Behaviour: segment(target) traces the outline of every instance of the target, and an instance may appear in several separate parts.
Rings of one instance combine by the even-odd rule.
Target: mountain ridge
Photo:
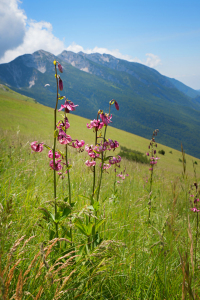
[[[196,139],[200,128],[200,101],[193,99],[177,89],[167,77],[153,69],[137,63],[132,63],[119,59],[107,54],[94,54],[76,53],[65,51],[57,56],[43,50],[39,50],[31,54],[22,55],[9,63],[0,65],[0,81],[11,86],[12,89],[35,99],[46,106],[55,107],[56,89],[53,60],[58,60],[63,66],[64,71],[61,75],[64,83],[64,89],[63,94],[82,108],[76,114],[92,119],[94,119],[99,108],[107,112],[108,102],[114,98],[120,103],[120,110],[118,114],[114,111],[112,111],[116,121],[113,125],[117,128],[148,138],[155,128],[159,128],[161,132],[158,138],[160,143],[171,146],[180,150],[180,144],[183,143],[186,152],[197,157],[200,157],[199,143]],[[51,85],[48,87],[44,87],[46,83]]]

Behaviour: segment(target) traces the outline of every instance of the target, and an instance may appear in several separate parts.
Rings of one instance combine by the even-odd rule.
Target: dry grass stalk
[[[39,291],[35,298],[34,299],[34,300],[38,300],[42,294],[43,292],[43,287],[41,286]]]
[[[22,298],[23,281],[22,271],[23,270],[21,270],[19,275],[17,284],[16,289],[16,295],[15,300],[21,300]]]
[[[6,283],[5,284],[5,292],[4,299],[6,300],[8,295],[10,283],[13,277],[14,271],[16,267],[21,261],[21,259],[19,259],[11,269],[8,275],[8,278]]]
[[[40,255],[40,251],[39,253],[37,253],[31,263],[28,268],[25,272],[24,275],[24,279],[25,277],[26,276],[27,276],[31,269],[36,260]],[[24,282],[25,283],[27,279],[27,277]]]
[[[25,235],[23,236],[15,242],[13,246],[8,254],[8,259],[6,267],[3,272],[3,275],[6,274],[10,265],[10,263],[13,253],[14,253],[21,242],[25,237]]]
[[[58,290],[58,287],[54,296],[53,300],[58,300],[60,297],[62,293],[63,295],[63,291],[62,291],[64,287],[67,283],[71,277],[72,275],[76,270],[75,269],[68,275],[70,276],[65,277],[61,286]]]
[[[71,257],[66,261],[66,262],[61,265],[58,269],[53,272],[53,274],[55,274],[59,272],[63,269],[72,264],[71,261],[76,257],[80,255],[76,255]]]
[[[21,250],[21,252],[26,245],[31,239],[35,238],[35,236],[31,236],[30,238],[25,241],[23,246]]]
[[[185,256],[182,257],[180,252],[178,249],[181,261],[181,266],[183,274],[182,291],[182,300],[185,300],[188,292],[189,296],[189,299],[193,300],[195,299],[192,290],[192,276],[190,274],[188,258],[188,255],[186,251]]]
[[[188,218],[188,233],[191,243],[190,251],[191,259],[192,268],[193,274],[194,276],[194,267],[193,252],[193,242],[192,235],[191,226],[189,220],[189,215]]]
[[[30,292],[26,291],[25,290],[24,295],[32,297],[33,300],[34,298],[34,297]]]
[[[47,249],[48,249],[46,253],[45,258],[49,257],[48,256],[51,252],[54,245],[59,241],[64,241],[70,243],[72,242],[67,239],[63,238],[56,238],[51,241],[52,243],[50,245]],[[46,248],[45,249],[46,251]]]

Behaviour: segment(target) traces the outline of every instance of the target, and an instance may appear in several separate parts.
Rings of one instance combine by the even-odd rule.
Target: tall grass
[[[57,248],[57,239],[49,240],[49,227],[40,210],[44,208],[52,210],[52,197],[53,191],[52,174],[45,157],[31,152],[29,143],[30,137],[22,136],[18,133],[9,136],[2,133],[0,146],[1,152],[0,170],[1,182],[1,223],[0,230],[1,238],[0,290],[2,299],[198,299],[200,295],[199,262],[200,256],[198,244],[195,258],[196,226],[196,214],[190,210],[189,193],[190,186],[195,180],[199,181],[199,176],[197,172],[195,177],[181,174],[172,179],[171,174],[158,167],[154,168],[154,175],[152,187],[153,195],[151,206],[151,223],[148,222],[149,167],[143,164],[122,159],[122,168],[126,170],[129,175],[123,182],[117,184],[115,195],[113,188],[116,173],[112,170],[104,174],[100,196],[101,204],[99,214],[106,221],[99,231],[104,241],[92,251],[84,252],[83,246],[88,242],[85,236],[74,227],[75,248],[70,248],[69,237],[59,237],[59,243],[66,244],[68,251],[60,253]],[[92,193],[92,175],[84,164],[86,157],[85,153],[78,155],[73,149],[69,154],[69,160],[73,167],[70,172],[74,203],[72,216],[81,220],[85,214],[90,214],[90,202],[89,197]],[[62,207],[66,186],[60,177],[57,192],[58,204]],[[69,224],[65,221],[62,226],[68,228]],[[195,259],[197,268],[193,267]]]

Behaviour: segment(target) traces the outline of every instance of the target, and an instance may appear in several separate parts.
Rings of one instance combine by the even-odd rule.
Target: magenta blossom
[[[118,158],[114,157],[113,156],[110,160],[109,158],[109,163],[112,164],[116,164],[121,162],[121,158],[118,154]]]
[[[61,78],[59,78],[59,88],[61,92],[63,89],[63,80],[62,82]]]
[[[87,160],[85,163],[87,167],[88,166],[89,167],[97,165],[96,164],[96,162],[95,161],[91,161]]]
[[[195,203],[199,202],[199,198],[198,198],[194,200],[194,204]]]
[[[116,100],[115,101],[115,107],[118,111],[119,110],[119,106]]]
[[[65,104],[60,106],[62,107],[57,111],[62,111],[60,110],[65,109],[65,112],[68,113],[71,111],[75,111],[75,107],[79,106],[78,105],[74,105],[74,103],[73,102],[69,100],[65,100]]]
[[[57,61],[59,71],[62,73],[63,73],[63,69],[61,64],[58,62]]]
[[[62,167],[60,163],[61,161],[61,159],[59,159],[55,161],[55,166],[54,168],[54,163],[52,159],[50,162],[50,167],[55,170],[58,171],[62,169]]]
[[[90,129],[95,128],[98,132],[98,130],[102,129],[102,128],[104,125],[104,123],[99,120],[95,120],[94,118],[94,120],[90,122],[90,124],[87,123],[87,128]]]
[[[63,128],[67,129],[71,126],[70,125],[67,118],[66,117],[65,124],[63,121],[59,121],[57,124],[57,128],[59,129],[63,129]]]
[[[39,143],[36,141],[35,141],[31,143],[31,147],[33,151],[38,152],[42,152],[43,150],[43,144],[45,143]]]
[[[194,212],[199,212],[200,210],[199,210],[195,207],[193,208],[189,208]]]
[[[72,142],[71,136],[66,134],[61,128],[59,131],[58,140],[60,143],[61,144],[70,144],[68,143]]]
[[[80,148],[84,146],[85,144],[84,140],[79,141],[79,140],[74,141],[76,142],[72,142],[72,147],[76,148]]]
[[[50,158],[53,158],[53,152],[51,149],[48,154],[49,159]],[[55,152],[55,157],[56,159],[60,158],[61,155],[57,152]]]
[[[111,166],[111,164],[105,164],[104,162],[103,169],[104,170],[108,170]],[[102,164],[101,162],[99,166],[100,166],[101,168]]]
[[[103,123],[105,123],[103,124],[107,126],[107,125],[113,121],[111,121],[112,115],[110,116],[107,114],[102,113],[101,115],[100,113],[100,117],[101,117]]]

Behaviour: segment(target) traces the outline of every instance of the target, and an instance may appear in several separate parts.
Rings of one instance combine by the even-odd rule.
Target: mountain
[[[153,130],[159,128],[158,142],[180,150],[181,141],[186,152],[196,157],[200,157],[200,146],[197,138],[200,128],[200,101],[195,100],[176,87],[174,82],[153,69],[138,63],[134,63],[119,59],[107,54],[86,54],[81,52],[75,53],[68,51],[64,51],[57,57],[50,53],[41,50],[31,54],[27,54],[19,57],[9,63],[0,65],[0,81],[6,84],[16,91],[33,98],[38,102],[51,107],[55,107],[56,91],[56,84],[54,74],[54,70],[53,59],[58,60],[63,66],[64,71],[61,75],[64,85],[63,94],[79,106],[76,111],[77,114],[87,118],[94,119],[99,108],[108,111],[108,102],[112,99],[116,99],[120,106],[120,110],[116,111],[112,107],[113,121],[113,126],[120,129],[148,138],[150,138]],[[51,86],[44,87],[47,83]]]
[[[173,78],[168,78],[175,87],[180,91],[192,98],[194,98],[200,96],[200,90],[195,90],[189,87],[177,80]]]

